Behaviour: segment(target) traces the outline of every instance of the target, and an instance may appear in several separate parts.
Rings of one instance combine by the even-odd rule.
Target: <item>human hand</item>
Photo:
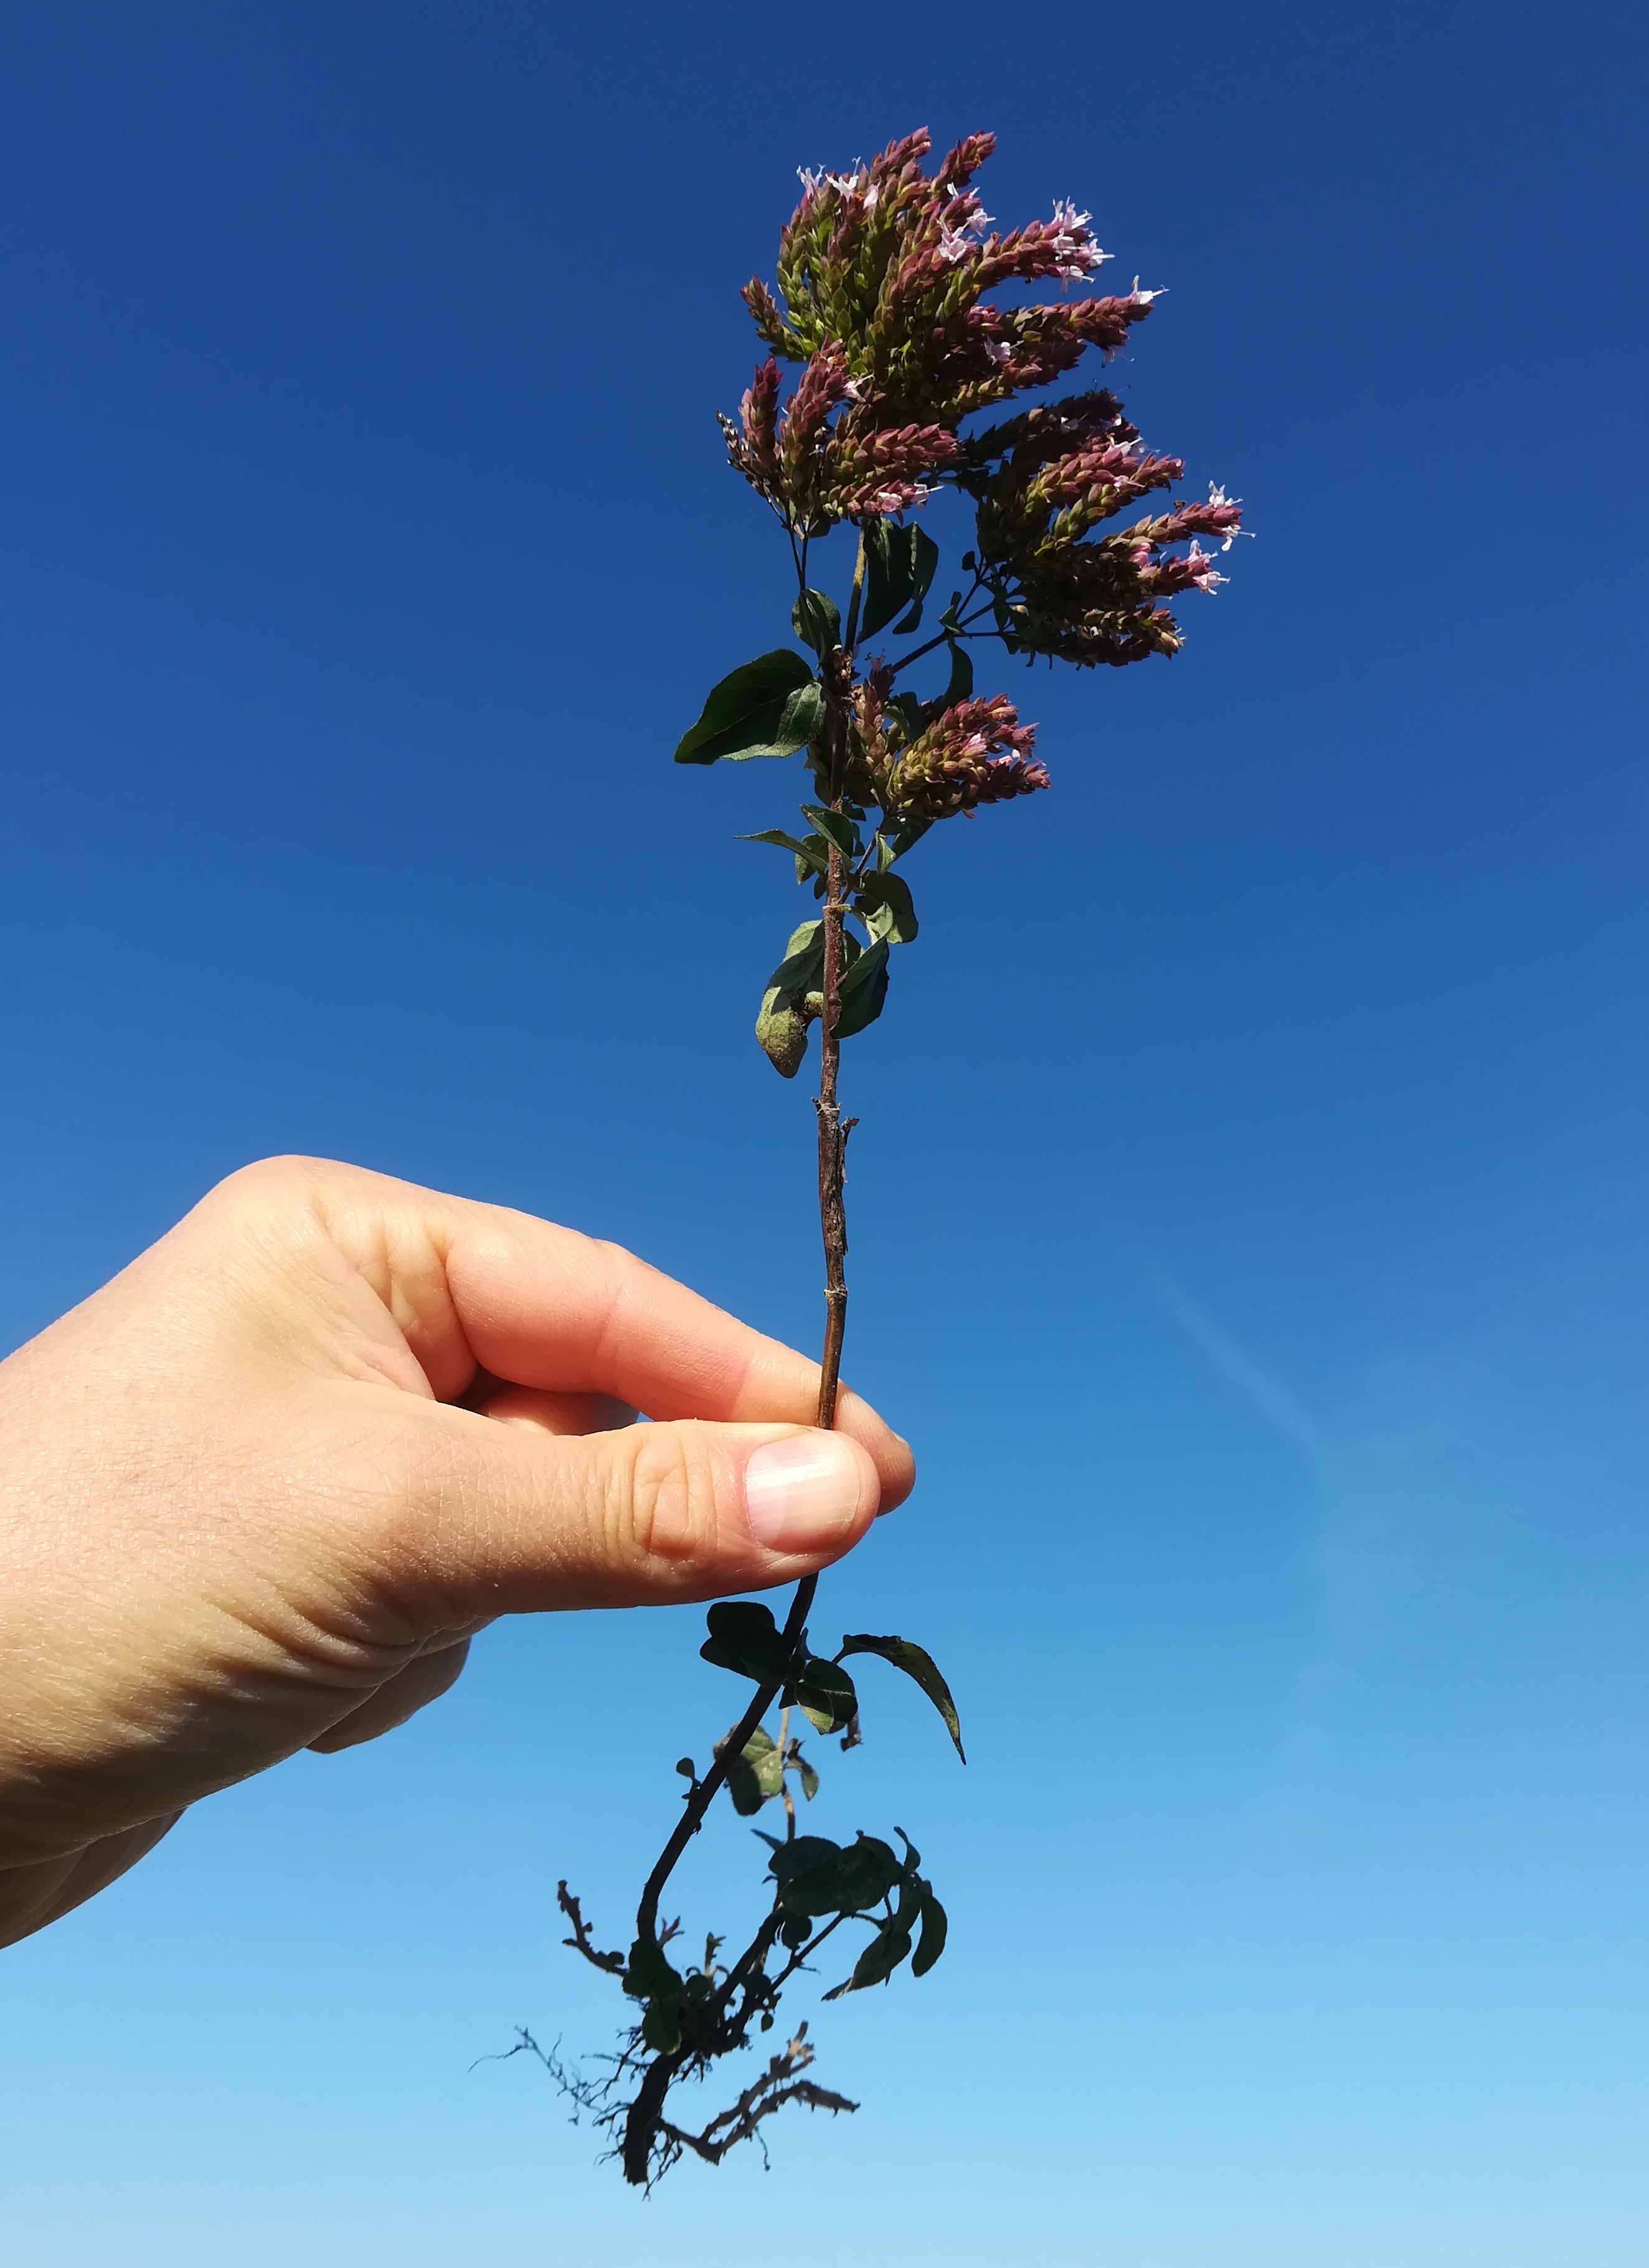
[[[501,1613],[693,1600],[793,1580],[839,1557],[912,1486],[910,1451],[865,1404],[844,1391],[834,1434],[811,1431],[819,1371],[620,1249],[517,1212],[440,1195],[344,1165],[280,1159],[235,1174],[120,1276],[0,1366],[0,1944],[45,1925],[125,1871],[193,1801],[306,1747],[336,1750],[388,1730],[452,1685],[472,1633]]]

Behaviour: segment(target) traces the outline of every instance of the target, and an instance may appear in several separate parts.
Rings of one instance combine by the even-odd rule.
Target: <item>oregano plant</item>
[[[833,1425],[847,1301],[841,1047],[884,1012],[892,954],[919,934],[906,861],[943,822],[1047,789],[1050,778],[1011,700],[974,689],[977,648],[1091,668],[1175,653],[1183,640],[1167,600],[1223,581],[1201,539],[1231,549],[1241,514],[1221,490],[1118,524],[1129,507],[1179,482],[1183,461],[1149,451],[1113,391],[1045,396],[1091,349],[1114,355],[1159,295],[1079,291],[1106,258],[1074,204],[999,234],[972,184],[995,139],[971,134],[928,173],[928,134],[918,130],[846,173],[802,173],[802,196],[780,236],[776,290],[754,278],[743,293],[767,351],[725,433],[729,462],[769,508],[788,551],[786,612],[792,636],[714,684],[674,755],[683,764],[791,758],[803,775],[797,819],[747,838],[783,851],[818,907],[795,925],[760,997],[755,1037],[780,1075],[796,1078],[817,1027],[817,1185],[827,1282],[817,1424]],[[841,1841],[799,1829],[799,1809],[819,1792],[811,1735],[860,1743],[859,1675],[873,1658],[915,1680],[962,1756],[958,1716],[945,1677],[921,1644],[904,1636],[853,1632],[826,1651],[812,1637],[817,1578],[800,1583],[781,1622],[761,1602],[713,1604],[702,1655],[750,1690],[704,1769],[684,1756],[682,1809],[642,1889],[628,1951],[603,1949],[565,1881],[558,1889],[573,1948],[622,1990],[630,2009],[618,2048],[593,2080],[522,2032],[520,2041],[611,2137],[625,2180],[646,2187],[687,2153],[715,2164],[788,2102],[843,2113],[858,2106],[816,2080],[806,2021],[706,2119],[687,2091],[776,2029],[782,1994],[842,1949],[826,2001],[933,1967],[946,1944],[946,1913],[902,1829]],[[662,1904],[676,1868],[722,1794],[739,1818],[762,1821],[762,1911],[741,1950],[713,1933],[693,1952]],[[943,487],[972,501],[974,534],[953,583],[918,512]],[[834,595],[818,565],[821,545],[844,524],[855,539]],[[1002,418],[988,414],[1025,394],[1039,397]],[[1057,299],[1025,295],[1055,282]]]

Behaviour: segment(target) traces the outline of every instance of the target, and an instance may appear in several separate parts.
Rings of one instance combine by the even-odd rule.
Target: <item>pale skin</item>
[[[0,1365],[0,1945],[39,1929],[104,1888],[152,1848],[189,1804],[306,1748],[334,1751],[387,1733],[452,1686],[474,1633],[501,1614],[699,1600],[791,1581],[839,1558],[913,1484],[910,1450],[865,1403],[844,1391],[832,1435],[811,1430],[819,1369],[620,1249],[533,1218],[324,1161],[277,1159],[235,1174],[112,1282]]]

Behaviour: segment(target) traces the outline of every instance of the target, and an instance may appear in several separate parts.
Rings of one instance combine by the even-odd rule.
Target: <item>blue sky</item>
[[[722,468],[710,410],[736,402],[752,356],[737,284],[769,258],[801,163],[843,163],[913,125],[999,132],[986,202],[1007,220],[1076,196],[1127,276],[1171,288],[1112,375],[1150,440],[1246,498],[1255,530],[1172,665],[1021,681],[1055,786],[914,853],[922,921],[878,1027],[854,1042],[851,1374],[917,1443],[920,1492],[826,1587],[822,1627],[908,1629],[946,1663],[970,1735],[965,1773],[914,1693],[877,1694],[866,1749],[828,1771],[821,1826],[909,1826],[952,1911],[951,1949],[932,1977],[824,2012],[821,2073],[865,2110],[777,2132],[773,2169],[686,2169],[640,2205],[524,2062],[469,2067],[520,2023],[599,2049],[612,2011],[559,1947],[553,1882],[569,1874],[603,1920],[624,1909],[674,1800],[670,1763],[727,1717],[692,1613],[525,1622],[488,1635],[452,1697],[382,1745],[291,1765],[204,1806],[113,1894],[0,1961],[6,2268],[533,2260],[710,2263],[793,2228],[864,2263],[1042,2261],[1137,2268],[1636,2268],[1649,2250],[1645,1786],[1645,844],[1642,16],[1623,6],[1186,9],[1170,20],[894,7],[872,18],[486,5],[60,5],[10,11],[0,78],[0,734],[5,752],[0,1335],[15,1344],[105,1278],[229,1167],[290,1147],[335,1154],[613,1234],[766,1328],[810,1346],[818,1325],[807,1093],[773,1079],[748,1035],[759,986],[796,912],[781,861],[733,837],[788,819],[798,789],[777,765],[678,772],[667,755],[713,676],[784,637],[784,564],[758,505]],[[752,1852],[732,1824],[694,1860],[690,1919],[738,1911]]]

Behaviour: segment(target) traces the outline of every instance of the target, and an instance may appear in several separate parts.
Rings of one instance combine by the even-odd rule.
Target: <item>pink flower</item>
[[[1217,571],[1209,555],[1204,554],[1194,538],[1184,563],[1190,585],[1211,595],[1219,585],[1227,582],[1230,578]]]
[[[1111,255],[1100,249],[1086,226],[1091,217],[1088,210],[1078,211],[1072,200],[1056,201],[1051,220],[1052,239],[1051,248],[1058,263],[1051,272],[1067,280],[1078,280],[1095,270]]]
[[[1210,482],[1208,506],[1202,508],[1205,514],[1204,533],[1213,534],[1221,532],[1216,521],[1225,521],[1221,547],[1223,551],[1229,551],[1238,534],[1253,533],[1240,528],[1240,499],[1229,499],[1222,487]]]

